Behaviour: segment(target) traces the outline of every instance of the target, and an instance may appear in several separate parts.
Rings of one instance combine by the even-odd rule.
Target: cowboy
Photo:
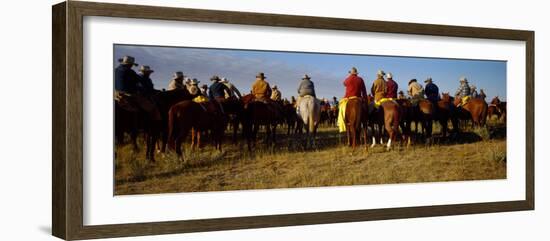
[[[315,89],[314,84],[311,80],[311,77],[306,74],[305,74],[301,81],[297,90],[298,96],[297,102],[297,106],[301,105],[300,104],[301,99],[307,96],[316,97]]]
[[[344,117],[345,111],[346,106],[349,99],[357,98],[361,99],[367,97],[367,93],[366,89],[365,84],[362,78],[358,76],[358,72],[356,67],[352,67],[352,69],[348,72],[349,76],[345,79],[343,83],[346,88],[344,97],[339,103],[339,110],[337,123],[340,132],[346,132],[346,125]]]
[[[339,103],[337,97],[335,96],[333,96],[333,100],[331,104],[332,106],[337,107]]]
[[[344,99],[345,98],[359,97],[360,98],[367,97],[367,93],[366,89],[365,84],[362,78],[358,76],[358,73],[357,68],[353,67],[349,72],[349,76],[345,79],[343,83],[346,88]]]
[[[400,100],[406,99],[406,98],[403,91],[402,90],[398,92],[398,96],[397,99]]]
[[[315,97],[316,97],[315,89],[314,84],[311,80],[311,77],[306,74],[305,74],[303,78],[302,78],[297,91],[299,95],[299,97],[303,97],[309,95]]]
[[[183,72],[179,71],[173,74],[173,77],[168,86],[167,90],[184,89],[185,87],[184,83],[183,82],[185,76],[184,76]]]
[[[484,93],[484,89],[480,89],[479,98],[485,100],[487,95]]]
[[[225,96],[227,98],[225,99],[236,97],[238,97],[239,100],[240,98],[241,100],[242,96],[240,92],[235,86],[233,83],[229,82],[229,80],[225,77],[221,79],[220,83],[225,84],[228,89],[228,91]]]
[[[397,98],[398,86],[398,84],[393,80],[393,76],[392,73],[389,73],[385,76],[387,77],[386,84],[386,92],[385,97],[392,100]]]
[[[458,98],[461,98],[461,102],[456,106],[460,106],[466,104],[469,100],[471,92],[470,86],[468,85],[468,81],[466,77],[465,78],[464,76],[460,78],[460,85],[458,89],[455,94]]]
[[[378,70],[377,74],[377,78],[373,83],[371,89],[371,93],[374,97],[375,102],[375,106],[377,107],[383,102],[383,98],[385,98],[386,94],[386,83],[384,79],[385,72],[382,70]]]
[[[252,88],[251,92],[255,98],[257,100],[266,102],[271,96],[271,89],[268,82],[265,80],[266,78],[263,72],[256,74],[256,79],[252,86]]]
[[[408,84],[408,93],[411,98],[411,103],[415,106],[418,102],[419,101],[424,98],[424,91],[422,85],[419,84],[416,79],[411,79]]]
[[[221,80],[218,76],[214,75],[210,79],[213,83],[210,85],[209,90],[209,96],[210,100],[215,100],[219,102],[223,102],[225,100],[225,96],[226,92],[229,92],[228,87],[224,84],[220,82]]]
[[[209,79],[213,82],[210,86],[209,89],[209,100],[213,101],[218,104],[218,108],[222,114],[224,113],[224,109],[223,108],[222,103],[225,102],[225,93],[229,91],[227,86],[219,81],[221,81],[221,80],[216,74]],[[211,107],[209,108],[215,108],[210,105]],[[210,109],[214,111],[216,110],[214,109]]]
[[[155,91],[153,83],[150,77],[150,75],[155,71],[150,68],[150,66],[145,65],[141,65],[140,68],[138,76],[140,77],[140,83],[139,81],[140,88],[139,88],[141,93],[148,95],[152,94]]]
[[[119,60],[120,64],[115,69],[115,91],[121,92],[129,94],[135,94],[138,90],[138,85],[141,81],[140,78],[134,70],[133,71],[131,67],[139,65],[135,61],[134,57],[130,56],[125,56]]]
[[[424,81],[426,83],[425,90],[425,94],[428,100],[435,104],[439,101],[440,97],[439,96],[439,91],[438,86],[434,84],[432,79],[433,78],[429,77]]]
[[[192,79],[187,77],[185,77],[184,80],[184,84],[186,88],[189,88],[192,84]]]
[[[296,106],[297,101],[296,98],[293,96],[291,96],[290,104],[291,103],[295,108]]]
[[[141,77],[131,68],[138,65],[135,61],[134,57],[130,56],[124,56],[123,58],[119,59],[120,65],[115,68],[115,89],[114,98],[121,108],[136,112],[141,110],[148,114],[153,120],[160,120],[160,114],[154,103],[147,97],[141,93],[139,93],[139,87],[142,81]]]
[[[207,96],[208,92],[208,86],[205,84],[203,84],[200,88],[201,91],[204,96]]]
[[[476,87],[475,85],[471,85],[471,94],[472,98],[478,98],[479,96],[478,91],[477,93]]]
[[[282,95],[280,90],[279,92],[277,85],[274,85],[272,88],[272,92],[271,97],[270,95],[271,100],[276,101],[281,101],[281,95]]]
[[[192,79],[186,80],[186,87],[189,93],[194,96],[202,94],[200,89],[198,85],[201,82],[194,78]]]
[[[202,91],[198,85],[201,82],[194,78],[188,82],[187,89],[189,93],[193,96],[196,96],[191,100],[197,103],[201,103],[206,102],[209,100],[206,96],[206,95],[202,93]]]

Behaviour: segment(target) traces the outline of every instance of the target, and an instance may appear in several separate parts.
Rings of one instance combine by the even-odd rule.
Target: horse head
[[[496,96],[492,99],[491,104],[493,104],[497,105],[501,103],[501,102],[498,96]]]

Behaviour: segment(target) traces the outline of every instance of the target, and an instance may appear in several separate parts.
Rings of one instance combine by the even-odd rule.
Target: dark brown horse
[[[181,161],[184,161],[181,145],[185,140],[189,132],[192,131],[192,140],[191,147],[195,148],[195,139],[197,139],[196,145],[200,147],[200,133],[210,131],[213,143],[216,149],[220,151],[222,150],[222,142],[225,128],[227,124],[227,120],[221,111],[218,103],[212,101],[200,103],[197,103],[190,100],[185,101],[181,101],[170,108],[168,116],[168,125],[169,135],[168,142],[171,149],[175,149],[178,157]]]
[[[417,107],[415,109],[415,116],[417,121],[416,123],[416,127],[419,122],[421,123],[422,132],[423,136],[426,140],[427,144],[431,142],[432,138],[433,123],[435,111],[435,105],[430,101],[426,99],[423,99],[418,101]],[[418,128],[415,128],[415,132],[417,132]]]
[[[484,100],[476,98],[471,98],[468,102],[461,106],[457,108],[459,114],[458,116],[463,119],[467,119],[472,121],[472,127],[481,127],[486,125],[486,122],[488,106]],[[458,107],[461,102],[461,97],[455,97],[454,105]]]
[[[456,108],[453,103],[454,98],[450,96],[448,92],[446,93],[442,93],[441,98],[437,103],[437,107],[436,118],[439,122],[442,128],[441,131],[442,137],[445,138],[447,134],[448,130],[448,121],[451,120],[454,134],[459,132],[458,125],[458,120],[455,111]]]
[[[167,91],[157,91],[148,97],[154,102],[156,107],[160,114],[160,120],[151,118],[151,116],[141,111],[131,112],[123,109],[115,102],[115,134],[118,144],[122,144],[119,141],[124,139],[124,133],[126,132],[130,133],[135,150],[137,148],[137,134],[141,131],[145,132],[146,148],[146,160],[155,161],[154,153],[156,144],[159,137],[162,137],[163,143],[161,147],[163,152],[167,137],[167,121],[168,111],[171,106],[180,101],[190,99],[194,97],[185,89],[177,89],[179,90]]]
[[[276,106],[280,104],[269,100],[261,101],[256,101],[252,95],[247,95],[242,98],[245,107],[243,113],[243,132],[246,138],[249,151],[256,145],[257,136],[260,126],[264,126],[266,130],[266,144],[276,145],[276,131],[277,125],[284,122],[284,115],[282,106]]]

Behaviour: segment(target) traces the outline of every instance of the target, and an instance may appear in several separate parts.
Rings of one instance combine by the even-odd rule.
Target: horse
[[[455,134],[459,132],[458,124],[458,120],[455,114],[455,108],[456,108],[453,104],[454,98],[450,96],[448,92],[446,93],[442,93],[441,98],[437,103],[436,109],[437,107],[436,115],[435,119],[437,119],[442,127],[441,132],[443,138],[445,138],[447,134],[448,130],[448,122],[450,118],[453,127],[453,131]]]
[[[177,156],[180,161],[185,162],[182,151],[181,146],[190,131],[192,132],[192,140],[191,147],[193,150],[196,146],[200,147],[200,132],[210,131],[215,149],[222,151],[222,144],[224,132],[227,123],[227,119],[220,110],[218,103],[213,101],[198,103],[190,100],[186,100],[173,105],[170,109],[168,115],[168,134],[169,132],[168,142],[170,149],[175,149]],[[195,144],[195,139],[197,140],[196,145]]]
[[[150,158],[154,160],[154,147],[160,137],[160,148],[159,152],[165,153],[168,140],[169,133],[168,126],[168,116],[170,108],[177,103],[195,98],[198,95],[191,95],[187,89],[183,88],[184,89],[177,89],[166,91],[160,91],[154,94],[152,98],[156,104],[161,116],[161,120],[158,126],[153,134],[152,138],[147,146],[147,152]]]
[[[263,101],[255,100],[253,95],[247,95],[242,98],[245,107],[243,113],[243,131],[246,137],[249,151],[251,151],[253,146],[255,146],[258,131],[261,125],[266,127],[266,144],[272,143],[273,145],[276,144],[276,128],[278,124],[285,120],[282,111],[282,106],[276,106],[278,103],[268,100]]]
[[[287,136],[289,136],[292,134],[298,133],[298,130],[302,128],[301,123],[298,122],[298,121],[300,117],[299,117],[293,104],[289,103],[283,105],[283,109],[284,117],[287,127]]]
[[[232,133],[233,131],[232,138],[234,143],[237,143],[239,127],[242,121],[243,116],[244,106],[242,102],[238,99],[235,97],[231,97],[221,101],[220,102],[220,103],[223,109],[223,112],[226,117],[229,121],[228,122],[229,124],[232,128]]]
[[[348,145],[352,147],[353,151],[356,148],[358,140],[362,125],[362,121],[365,120],[366,113],[363,105],[363,101],[359,98],[349,98],[346,104],[344,116],[344,121],[346,125],[346,130]],[[364,132],[365,134],[365,143],[367,138],[367,134],[366,128]]]
[[[411,142],[411,129],[412,123],[414,120],[414,107],[409,99],[397,99],[396,101],[399,105],[401,109],[401,117],[400,126],[404,134],[407,135],[407,146],[409,146]]]
[[[417,132],[418,121],[421,123],[422,131],[423,136],[426,138],[426,142],[429,143],[431,142],[433,126],[433,121],[435,109],[435,105],[430,101],[426,99],[419,100],[416,108],[415,109],[415,114],[417,122],[416,121],[415,132]]]
[[[488,106],[487,117],[487,118],[491,118],[493,115],[497,115],[497,119],[506,118],[506,103],[508,102],[504,102],[500,101],[499,97],[497,96],[493,98]]]
[[[301,98],[298,104],[298,112],[301,120],[306,130],[305,148],[307,147],[310,142],[312,146],[316,146],[315,145],[317,130],[320,120],[321,109],[320,100],[312,96],[308,95]]]
[[[476,126],[481,127],[486,125],[486,121],[488,105],[484,100],[476,98],[472,98],[467,102],[456,109],[460,114],[459,116],[464,119],[470,119],[472,122],[472,127]],[[455,97],[454,105],[458,107],[461,102],[461,97]]]
[[[385,148],[388,152],[391,148],[391,143],[396,140],[396,138],[399,134],[399,128],[401,120],[401,109],[399,104],[395,101],[383,101],[378,108],[374,108],[374,103],[370,103],[369,106],[370,112],[372,113],[373,119],[370,123],[374,133],[374,122],[378,123],[379,126],[383,125],[385,130],[388,134],[389,138]],[[382,143],[382,128],[379,128],[378,136]],[[376,139],[374,134],[373,137],[373,144],[370,146],[373,147],[376,145]],[[404,132],[402,138],[405,139],[407,134]]]
[[[155,147],[159,137],[162,137],[163,143],[161,147],[163,152],[166,141],[167,126],[166,122],[169,108],[174,104],[180,101],[194,98],[186,89],[176,89],[178,90],[166,91],[156,91],[148,97],[154,104],[156,109],[160,114],[160,120],[154,119],[149,115],[142,111],[128,111],[121,107],[118,102],[115,102],[115,134],[118,144],[121,144],[120,140],[123,140],[125,132],[129,132],[131,136],[134,149],[137,150],[137,135],[141,129],[145,132],[146,146],[146,159],[152,162],[155,161],[154,153]]]

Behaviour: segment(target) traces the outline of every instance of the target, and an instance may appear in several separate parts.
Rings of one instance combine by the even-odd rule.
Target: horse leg
[[[191,139],[190,150],[193,151],[194,151],[195,147],[195,139],[197,135],[197,133],[193,127],[191,130]]]

